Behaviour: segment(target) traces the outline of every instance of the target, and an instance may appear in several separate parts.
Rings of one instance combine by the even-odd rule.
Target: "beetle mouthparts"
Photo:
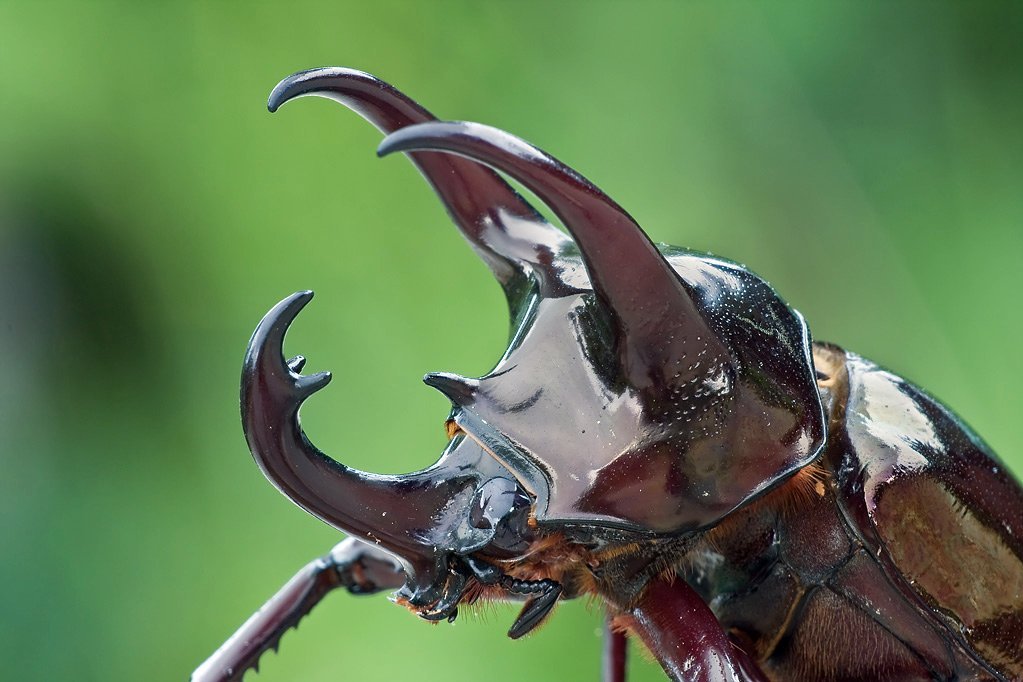
[[[521,638],[539,626],[554,608],[563,591],[562,585],[554,580],[524,580],[511,577],[495,566],[472,556],[454,558],[449,564],[447,579],[440,597],[425,608],[416,608],[416,596],[402,596],[399,601],[414,611],[423,619],[434,622],[443,620],[454,621],[458,613],[458,605],[466,595],[471,593],[473,584],[499,588],[510,595],[527,597],[525,604],[508,631],[508,636],[513,639]],[[473,603],[476,597],[470,597],[468,603]]]

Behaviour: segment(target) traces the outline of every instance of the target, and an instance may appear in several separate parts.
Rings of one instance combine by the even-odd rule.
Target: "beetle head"
[[[286,78],[271,94],[270,110],[299,95],[316,94],[343,102],[388,133],[379,153],[406,151],[434,187],[464,235],[504,287],[512,318],[511,343],[492,372],[476,380],[445,373],[428,375],[425,381],[451,398],[455,437],[437,465],[405,476],[379,476],[350,470],[314,449],[298,427],[298,406],[327,378],[301,377],[284,363],[280,350],[285,329],[311,294],[296,294],[271,311],[254,334],[243,375],[243,415],[250,447],[269,478],[296,503],[336,527],[382,545],[403,559],[412,576],[406,592],[422,603],[442,598],[446,560],[475,553],[510,556],[523,551],[533,532],[523,516],[529,506],[539,528],[682,535],[706,527],[811,461],[824,443],[824,424],[805,323],[761,280],[738,265],[681,250],[659,250],[623,209],[581,176],[542,151],[504,132],[478,124],[440,122],[389,86],[359,71],[320,69]],[[550,206],[567,228],[569,236],[549,224],[490,169],[508,173]]]

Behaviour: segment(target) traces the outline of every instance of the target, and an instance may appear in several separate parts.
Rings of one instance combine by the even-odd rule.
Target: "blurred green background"
[[[522,3],[108,3],[0,2],[0,404],[1,678],[15,680],[182,680],[299,567],[340,539],[272,490],[250,459],[239,427],[237,388],[242,351],[256,322],[279,298],[304,287],[318,293],[289,336],[289,351],[310,357],[309,371],[331,368],[336,380],[303,411],[308,433],[325,450],[353,465],[387,473],[431,464],[443,447],[446,400],[418,382],[426,370],[482,374],[500,357],[507,325],[501,293],[413,168],[401,158],[375,159],[376,131],[336,103],[306,99],[270,116],[264,99],[279,77],[320,64],[359,67],[392,82],[442,117],[483,121],[524,136],[575,166],[631,211],[654,239],[726,255],[764,275],[809,321],[816,338],[837,341],[920,383],[964,416],[1019,473],[1023,468],[1020,404],[1023,270],[1023,16],[1019,3],[914,4]],[[599,611],[580,602],[563,605],[543,631],[519,643],[503,636],[515,610],[496,606],[488,616],[432,628],[382,597],[361,599],[332,596],[264,662],[260,680],[454,680],[596,679],[599,662]],[[635,680],[661,679],[657,666],[635,655]]]

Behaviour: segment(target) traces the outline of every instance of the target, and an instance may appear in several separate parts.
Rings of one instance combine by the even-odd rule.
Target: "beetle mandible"
[[[625,636],[641,638],[672,680],[1023,679],[1023,490],[980,439],[948,409],[903,379],[838,346],[812,341],[805,320],[750,270],[724,259],[653,243],[625,210],[576,172],[532,145],[497,129],[474,123],[441,121],[391,86],[361,71],[324,67],[287,77],[270,94],[269,110],[305,94],[331,98],[354,110],[387,135],[377,153],[405,152],[432,185],[462,233],[504,288],[512,319],[510,344],[491,373],[476,380],[439,372],[424,379],[450,399],[449,444],[434,466],[406,475],[382,476],[350,469],[317,450],[301,431],[297,411],[304,400],[327,384],[330,374],[301,375],[304,359],[283,360],[284,333],[313,294],[300,291],[275,306],[259,324],[249,344],[242,375],[242,417],[252,455],[270,481],[297,505],[351,537],[303,569],[192,675],[194,681],[237,680],[329,591],[342,586],[355,594],[397,589],[396,600],[427,620],[454,620],[460,605],[488,599],[524,602],[508,634],[520,638],[540,624],[560,600],[593,594],[608,611],[605,680],[624,680]],[[520,181],[560,218],[569,234],[553,227],[494,171]]]

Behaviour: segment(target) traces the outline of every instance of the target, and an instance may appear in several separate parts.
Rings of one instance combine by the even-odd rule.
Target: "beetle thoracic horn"
[[[485,166],[466,160],[431,154],[410,154],[411,159],[434,188],[460,230],[493,271],[506,290],[514,285],[523,262],[540,263],[565,240],[563,235],[540,215],[498,175]],[[364,72],[345,68],[329,67],[300,72],[284,79],[273,90],[268,101],[269,111],[275,111],[286,102],[301,96],[314,95],[334,100],[350,108],[386,134],[410,125],[435,120],[433,115],[390,85]]]
[[[437,389],[451,400],[454,405],[465,406],[472,403],[480,381],[444,372],[426,374],[423,380],[427,385]]]
[[[250,341],[243,368],[241,401],[244,430],[254,458],[269,480],[297,505],[336,528],[374,543],[405,560],[412,572],[429,571],[436,554],[436,543],[423,537],[423,530],[431,528],[436,521],[435,516],[460,492],[475,490],[476,481],[429,469],[399,476],[385,476],[361,472],[342,465],[320,451],[306,437],[299,424],[298,411],[304,399],[327,384],[330,378],[328,373],[305,376],[297,374],[305,360],[300,357],[286,364],[282,352],[284,336],[291,322],[312,296],[312,292],[299,292],[282,301],[263,318]]]
[[[662,373],[661,381],[670,383],[679,362],[698,339],[700,344],[714,344],[714,338],[694,305],[689,290],[638,225],[625,210],[586,179],[545,152],[508,133],[489,126],[465,122],[430,122],[407,127],[388,136],[380,145],[378,154],[430,150],[448,151],[485,163],[518,180],[552,208],[572,235],[583,256],[593,288],[619,325],[623,347],[623,367],[632,385],[641,388]]]

